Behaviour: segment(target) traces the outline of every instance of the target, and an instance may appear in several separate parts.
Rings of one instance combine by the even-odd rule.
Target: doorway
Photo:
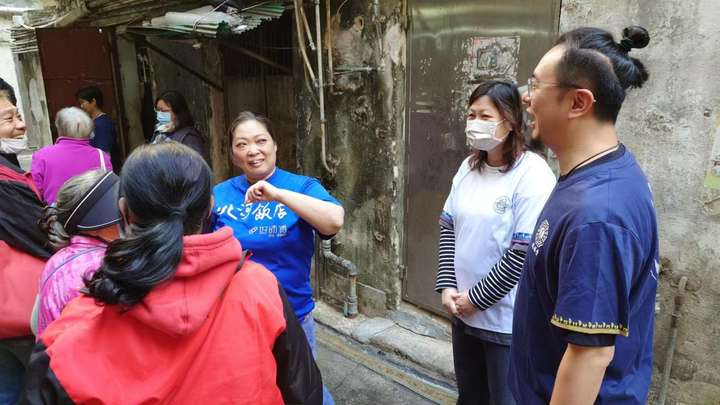
[[[434,290],[437,267],[438,219],[450,188],[452,178],[465,157],[470,154],[465,144],[464,131],[468,96],[477,84],[487,79],[501,79],[524,83],[541,57],[552,45],[558,33],[560,9],[560,0],[507,0],[497,1],[457,0],[440,2],[435,0],[409,0],[411,23],[408,44],[408,58],[410,62],[407,86],[408,91],[407,118],[407,179],[405,258],[407,269],[403,291],[404,299],[425,309],[444,315],[439,296]]]

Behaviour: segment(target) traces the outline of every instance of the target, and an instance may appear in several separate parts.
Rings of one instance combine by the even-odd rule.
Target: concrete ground
[[[454,404],[457,397],[453,387],[446,382],[435,378],[413,363],[402,360],[384,348],[368,343],[361,342],[321,323],[317,323],[317,332],[318,364],[322,372],[324,383],[332,394],[337,404]]]
[[[331,349],[330,347],[320,343],[318,347],[318,363],[323,375],[324,383],[333,396],[335,403],[339,405],[382,404],[434,404],[430,401],[388,378]]]

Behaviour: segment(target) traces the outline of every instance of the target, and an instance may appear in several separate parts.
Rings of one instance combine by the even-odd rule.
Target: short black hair
[[[267,131],[270,135],[274,142],[276,142],[276,140],[272,122],[269,118],[261,114],[249,111],[241,111],[238,115],[233,121],[230,125],[229,136],[230,142],[232,146],[234,136],[234,132],[237,127],[242,124],[249,121],[255,121],[259,123],[264,126]]]
[[[625,97],[625,90],[629,88],[640,88],[650,76],[642,62],[627,55],[634,48],[644,48],[649,42],[649,33],[641,26],[631,26],[623,29],[623,37],[620,42],[616,43],[611,33],[603,29],[587,27],[579,28],[563,34],[555,45],[564,45],[566,50],[557,67],[556,73],[558,82],[576,85],[591,90],[596,98],[595,113],[598,120],[615,123]]]
[[[87,86],[78,90],[75,95],[77,99],[81,99],[90,102],[94,99],[98,108],[102,109],[104,101],[103,94],[99,88],[95,86]]]
[[[175,127],[177,129],[188,127],[194,127],[194,120],[185,99],[182,94],[176,91],[166,91],[159,96],[155,101],[154,107],[157,107],[158,102],[162,100],[169,105],[177,120]]]
[[[0,96],[5,97],[15,106],[17,105],[17,101],[16,97],[15,92],[12,86],[4,80],[5,79],[0,78]]]

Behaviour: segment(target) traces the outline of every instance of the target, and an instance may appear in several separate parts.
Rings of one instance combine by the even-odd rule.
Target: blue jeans
[[[311,312],[301,321],[301,325],[304,331],[310,347],[314,358],[318,357],[317,356],[316,347],[316,338],[315,325],[314,320]],[[334,405],[334,400],[332,396],[325,386],[323,386],[323,405]]]
[[[26,365],[30,354],[34,345],[34,338],[22,338],[20,339],[10,339],[0,340],[0,405],[12,405],[16,403],[22,388]]]
[[[509,388],[507,379],[509,371],[510,357],[510,335],[473,328],[466,325],[457,318],[452,321],[452,338],[454,365],[459,395],[457,405],[471,404],[496,405],[515,405],[515,401]]]

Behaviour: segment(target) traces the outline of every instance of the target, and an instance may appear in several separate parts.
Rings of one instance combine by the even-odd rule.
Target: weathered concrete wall
[[[665,360],[673,298],[677,291],[677,282],[682,275],[689,277],[689,295],[682,311],[668,403],[701,404],[717,403],[720,396],[720,325],[717,321],[720,305],[720,216],[720,206],[713,203],[720,194],[703,186],[715,138],[720,132],[720,50],[717,43],[720,36],[720,8],[715,0],[684,1],[680,0],[565,0],[562,7],[561,31],[587,25],[603,27],[618,35],[625,26],[636,24],[646,27],[652,36],[648,48],[633,51],[632,55],[642,60],[650,71],[650,79],[643,88],[629,92],[618,123],[620,139],[633,150],[653,185],[660,228],[661,255],[667,259],[660,286],[660,308],[656,327],[654,391],[657,392]]]
[[[302,79],[304,75],[301,59],[296,58],[295,67],[298,120],[298,161],[303,173],[321,178],[334,195],[342,201],[346,210],[345,227],[338,236],[335,251],[355,262],[360,270],[359,282],[372,288],[360,287],[361,300],[363,294],[368,307],[379,300],[389,307],[395,307],[401,299],[401,277],[404,212],[403,177],[405,153],[404,129],[405,115],[405,17],[404,0],[381,0],[375,14],[371,2],[361,0],[335,1],[331,1],[332,23],[333,64],[336,70],[361,66],[372,68],[369,72],[344,73],[335,77],[335,86],[326,90],[328,162],[335,173],[331,174],[321,168],[319,110]],[[336,277],[325,271],[323,288],[335,298],[339,298]],[[308,4],[305,10],[309,17],[315,14]],[[315,62],[315,53],[308,49],[308,56]],[[324,5],[321,15],[325,15]]]

